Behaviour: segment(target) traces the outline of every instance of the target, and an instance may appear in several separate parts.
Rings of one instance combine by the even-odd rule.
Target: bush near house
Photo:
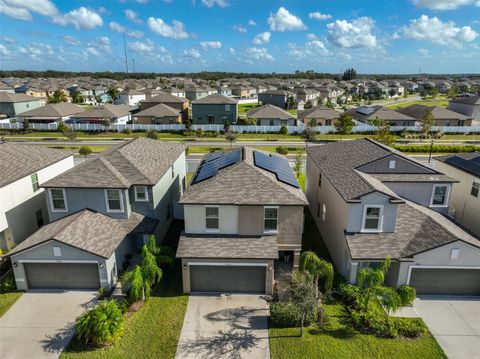
[[[408,306],[412,305],[416,297],[416,292],[415,288],[412,287],[407,285],[403,285],[398,288],[397,287],[397,291],[400,296],[402,304],[402,306]]]
[[[283,146],[277,146],[275,150],[276,150],[276,152],[283,155],[287,155],[288,154],[288,150],[287,147]]]

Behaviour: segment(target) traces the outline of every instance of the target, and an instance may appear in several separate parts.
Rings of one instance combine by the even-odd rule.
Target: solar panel
[[[457,167],[479,176],[480,176],[480,164],[470,161],[463,159],[464,158],[454,156],[454,157],[449,158],[445,161]]]
[[[480,155],[476,157],[471,159],[470,161],[476,163],[480,165]]]
[[[374,112],[375,110],[376,109],[372,107],[362,106],[357,109],[357,112],[364,115],[368,115]]]
[[[210,154],[203,160],[198,169],[191,183],[194,184],[215,176],[220,169],[230,166],[240,161],[241,157],[241,149],[237,149],[226,152],[218,152]]]
[[[297,188],[301,188],[297,181],[289,164],[288,160],[277,156],[268,155],[262,152],[254,151],[254,162],[256,166],[275,174],[278,180],[282,182]]]

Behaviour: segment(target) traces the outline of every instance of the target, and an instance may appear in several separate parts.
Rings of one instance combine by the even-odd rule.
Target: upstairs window
[[[123,212],[123,204],[121,191],[117,189],[109,189],[105,190],[107,209],[108,212]]]
[[[278,207],[264,207],[264,232],[277,232],[278,228]]]
[[[63,189],[50,189],[50,195],[52,212],[67,212],[68,208],[66,200],[65,190]]]
[[[225,107],[225,111],[228,112],[230,111],[230,104],[226,104]]]
[[[142,202],[147,202],[148,200],[148,191],[146,186],[135,186],[134,189],[135,201]]]
[[[206,212],[206,229],[211,231],[215,231],[219,229],[219,207],[216,207],[210,206],[205,208]]]
[[[445,206],[447,205],[448,195],[448,186],[444,185],[435,185],[433,189],[432,197],[431,202],[431,206],[435,207],[438,206]]]
[[[395,169],[396,165],[396,161],[394,160],[390,160],[389,163],[389,169]]]
[[[39,190],[39,182],[37,173],[31,175],[31,179],[33,191],[35,192]]]
[[[478,198],[479,197],[480,189],[480,179],[474,179],[472,185],[471,191],[471,195]]]
[[[362,227],[362,232],[381,232],[382,226],[383,206],[378,206],[366,205],[364,208]]]

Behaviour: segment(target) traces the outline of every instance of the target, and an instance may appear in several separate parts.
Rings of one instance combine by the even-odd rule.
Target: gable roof
[[[151,99],[141,101],[141,103],[183,103],[188,102],[188,100],[183,98],[178,97],[166,92],[162,92],[157,95],[150,98]]]
[[[250,110],[246,113],[247,117],[251,117],[259,119],[281,119],[285,120],[292,119],[296,118],[288,112],[276,106],[269,104],[267,104],[262,106],[254,108]]]
[[[480,177],[480,152],[474,152],[470,153],[459,153],[451,155],[441,156],[435,157],[434,159],[445,163],[470,174]]]
[[[298,118],[301,119],[315,119],[319,118],[322,119],[331,120],[338,119],[341,114],[342,113],[336,110],[332,109],[331,109],[325,106],[318,106],[307,109],[298,113]]]
[[[15,103],[24,102],[35,101],[39,101],[42,99],[41,98],[25,95],[27,94],[21,94],[4,92],[0,92],[0,103]]]
[[[415,118],[419,120],[423,119],[424,115],[429,111],[430,111],[435,119],[447,119],[466,120],[469,118],[464,115],[450,110],[439,106],[432,106],[430,107],[418,104],[414,104],[397,110],[404,114]]]
[[[80,113],[70,116],[73,118],[116,118],[125,116],[129,114],[132,108],[130,106],[122,104],[118,105],[110,104],[104,104],[94,108],[88,109]]]
[[[52,117],[57,118],[71,115],[80,113],[85,111],[85,108],[71,103],[66,102],[64,103],[48,104],[19,114],[16,116],[25,117]]]
[[[78,188],[128,188],[133,185],[155,185],[159,181],[185,149],[184,145],[180,143],[170,143],[144,138],[137,138],[92,159],[82,163],[43,184],[42,187]]]
[[[192,104],[237,104],[237,100],[227,97],[217,93],[216,93],[209,95],[198,100],[192,101]]]
[[[387,121],[391,120],[412,121],[416,119],[399,111],[394,110],[378,105],[373,106],[363,106],[348,111],[354,114],[363,116],[368,119],[372,119],[377,118],[382,119]]]
[[[0,142],[0,187],[5,186],[22,178],[30,175],[38,171],[73,155],[71,152],[34,145],[30,145],[7,142]]]
[[[154,106],[148,108],[135,114],[134,116],[139,117],[143,116],[148,117],[148,116],[157,117],[176,117],[180,116],[180,112],[177,110],[169,106],[162,103],[161,103]]]
[[[450,102],[461,103],[465,104],[478,105],[480,104],[480,96],[466,96],[464,97],[460,97],[450,100]]]

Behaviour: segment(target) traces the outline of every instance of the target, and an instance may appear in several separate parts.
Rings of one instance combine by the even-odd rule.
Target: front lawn
[[[8,310],[21,296],[24,292],[17,291],[13,272],[11,269],[2,279],[0,283],[0,317],[2,317]]]
[[[407,358],[437,359],[446,357],[434,338],[430,333],[426,334],[418,339],[387,339],[359,333],[353,329],[346,322],[347,317],[344,308],[340,305],[324,305],[325,310],[328,317],[327,323],[320,329],[313,327],[304,329],[304,338],[299,337],[299,328],[269,328],[271,359],[280,358],[284,359],[293,358],[337,358],[341,359],[350,358],[394,358],[398,359]]]
[[[449,102],[447,99],[439,97],[440,98],[432,99],[420,100],[410,101],[394,104],[387,105],[384,107],[390,108],[395,110],[398,109],[410,106],[410,105],[417,104],[427,106],[434,106],[447,107]]]

